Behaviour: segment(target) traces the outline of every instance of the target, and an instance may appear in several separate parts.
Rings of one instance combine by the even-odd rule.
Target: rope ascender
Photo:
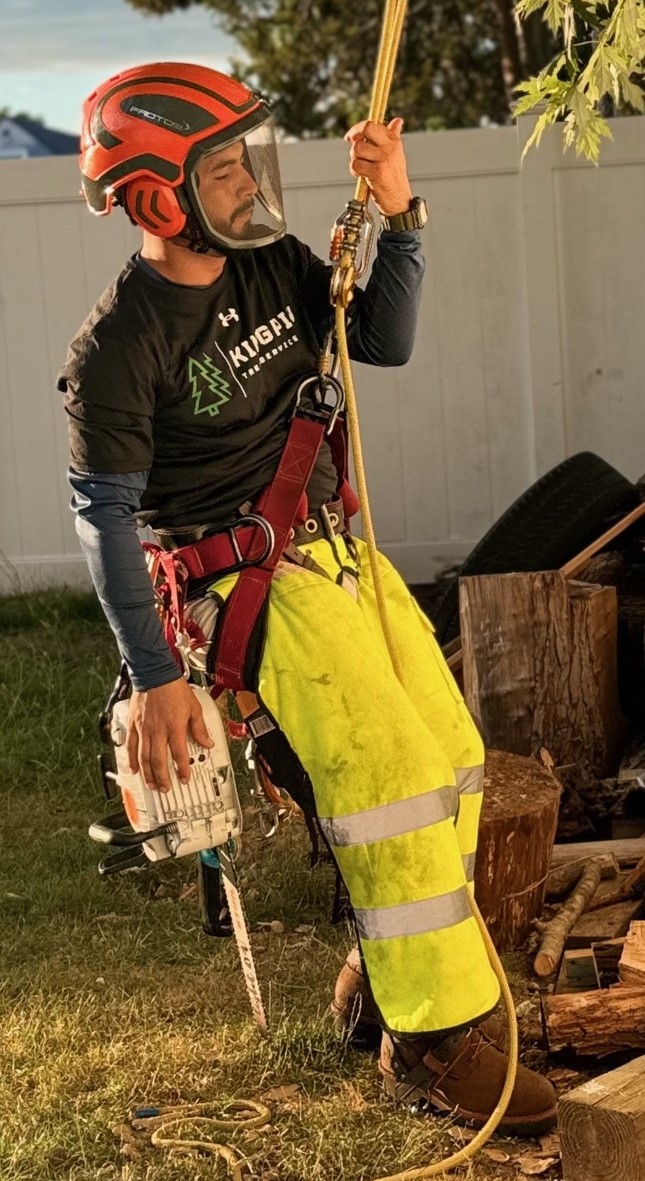
[[[355,391],[347,341],[346,314],[352,299],[356,280],[366,270],[369,251],[373,237],[373,222],[368,210],[370,192],[368,181],[359,177],[354,196],[335,225],[332,240],[331,258],[335,265],[330,294],[335,311],[335,336],[345,392],[348,426],[354,463],[364,537],[367,547],[381,625],[393,668],[399,680],[403,680],[402,668],[389,622],[380,573],[364,468]],[[508,1067],[504,1086],[497,1105],[486,1123],[468,1144],[442,1162],[411,1169],[383,1178],[378,1181],[413,1181],[442,1175],[473,1159],[499,1126],[508,1107],[515,1083],[519,1056],[518,1033],[514,1001],[500,960],[477,904],[471,894],[472,909],[492,967],[499,982],[507,1018],[509,1034]],[[407,7],[407,0],[386,0],[369,115],[369,121],[384,123],[395,64]],[[330,371],[331,340],[322,354],[320,368],[322,376]],[[368,226],[362,258],[357,266],[357,256]]]

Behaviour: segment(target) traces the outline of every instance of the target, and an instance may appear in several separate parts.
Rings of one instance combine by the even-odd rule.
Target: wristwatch
[[[413,197],[407,211],[387,216],[381,214],[381,225],[384,230],[398,232],[424,228],[428,219],[428,210],[426,201],[420,197]]]

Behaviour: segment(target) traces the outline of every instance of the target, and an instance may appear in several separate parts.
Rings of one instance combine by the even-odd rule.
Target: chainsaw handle
[[[138,869],[147,867],[150,863],[141,846],[128,848],[124,848],[107,856],[99,863],[98,870],[100,877],[118,874],[131,869]]]
[[[90,825],[87,833],[91,839],[100,843],[114,845],[118,847],[130,847],[166,834],[172,828],[172,824],[164,824],[148,831],[141,832],[132,830],[125,812],[118,812]]]

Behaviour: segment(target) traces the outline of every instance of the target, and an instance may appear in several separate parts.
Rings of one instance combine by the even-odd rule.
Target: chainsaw
[[[168,754],[169,792],[151,790],[140,772],[132,773],[129,763],[127,747],[129,705],[127,683],[121,674],[100,721],[101,736],[112,748],[99,756],[104,788],[108,800],[121,799],[121,808],[89,826],[89,836],[97,842],[114,846],[119,850],[100,863],[98,872],[105,875],[191,854],[199,854],[198,871],[203,893],[209,877],[222,883],[226,905],[213,918],[212,934],[228,934],[228,915],[236,940],[253,1014],[260,1028],[266,1030],[267,1022],[251,948],[236,866],[242,829],[242,814],[224,727],[218,707],[205,689],[192,685],[214,746],[206,748],[187,736],[190,772],[188,783],[180,783],[172,758]],[[228,913],[222,921],[223,909]]]

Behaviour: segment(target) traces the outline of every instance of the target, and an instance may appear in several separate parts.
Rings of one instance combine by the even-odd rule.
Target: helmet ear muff
[[[159,237],[171,239],[181,234],[186,224],[186,214],[180,203],[177,190],[149,179],[136,179],[125,187],[124,202],[130,218],[143,229]]]

